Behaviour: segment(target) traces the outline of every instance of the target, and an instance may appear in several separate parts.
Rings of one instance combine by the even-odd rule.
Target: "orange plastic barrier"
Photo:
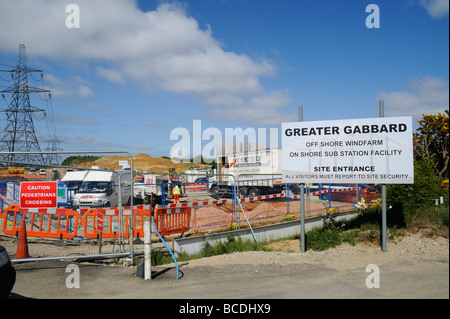
[[[102,238],[117,238],[120,225],[119,216],[119,209],[111,209],[98,208],[94,209],[89,209],[84,215],[79,223],[84,224],[84,236],[89,239],[97,239],[99,232],[97,228],[97,217],[99,213],[103,213],[103,225]],[[132,218],[133,232],[134,237],[144,236],[143,225],[143,220],[150,215],[150,211],[143,209],[134,209]],[[123,236],[128,237],[129,235],[129,217],[131,214],[131,210],[123,210]]]
[[[66,208],[46,209],[22,209],[17,205],[10,205],[4,212],[2,215],[3,219],[2,230],[4,234],[13,236],[19,233],[23,221],[25,221],[27,225],[26,229],[27,236],[34,237],[54,238],[63,239],[73,239],[77,234],[77,227],[81,218],[81,216],[75,211]]]
[[[73,239],[77,234],[78,229],[81,230],[79,235],[83,236],[88,239],[97,239],[99,234],[97,227],[97,217],[100,212],[103,216],[103,225],[102,238],[115,238],[118,234],[120,225],[119,218],[119,210],[115,208],[107,209],[102,208],[90,209],[81,215],[76,211],[64,208],[48,209],[20,209],[19,205],[10,205],[2,214],[0,211],[0,217],[3,218],[2,227],[4,235],[18,236],[23,220],[26,221],[27,236],[36,237],[66,239]],[[186,232],[190,230],[191,207],[184,207],[180,208],[157,208],[155,211],[155,224],[159,233],[163,236],[166,235]],[[131,225],[133,230],[133,237],[144,237],[144,221],[150,219],[150,210],[139,208],[133,210],[133,214],[131,214],[131,209],[123,210],[123,236],[127,237],[130,235],[129,230]]]
[[[161,236],[172,234],[185,232],[189,231],[190,225],[191,207],[183,207],[181,208],[157,208],[155,211],[154,219],[156,227]]]

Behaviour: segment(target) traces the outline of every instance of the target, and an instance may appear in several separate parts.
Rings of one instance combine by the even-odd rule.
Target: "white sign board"
[[[329,183],[410,184],[414,182],[412,117],[388,117],[382,118],[306,122],[282,123],[282,175],[283,183]]]
[[[57,189],[57,204],[60,205],[67,205],[68,201],[68,186],[64,184],[58,184]]]
[[[128,161],[119,161],[119,166],[123,167],[121,168],[123,169],[130,168],[130,167],[128,163]]]

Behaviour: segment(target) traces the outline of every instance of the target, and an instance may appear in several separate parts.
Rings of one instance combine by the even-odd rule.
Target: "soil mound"
[[[209,165],[194,163],[182,163],[165,158],[152,157],[143,153],[141,153],[133,157],[134,172],[154,172],[163,173],[172,169],[184,171],[192,167],[199,168],[208,168],[211,166]],[[97,166],[101,169],[105,168],[111,170],[117,170],[122,168],[119,164],[120,161],[126,161],[131,165],[129,156],[104,156],[94,162],[88,162],[75,165],[78,167],[89,168],[92,166]]]

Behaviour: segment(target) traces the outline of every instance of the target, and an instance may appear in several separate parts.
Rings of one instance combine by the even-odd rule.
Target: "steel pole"
[[[144,279],[147,280],[151,280],[151,224],[150,220],[146,220],[144,223]]]
[[[304,194],[304,183],[300,184],[301,206],[301,251],[303,254],[306,250],[305,239],[305,218],[304,213],[305,215],[304,208],[304,201],[305,203]],[[303,107],[299,105],[299,122],[303,122]]]
[[[382,228],[381,233],[382,247],[382,251],[385,252],[387,251],[387,222],[386,201],[386,184],[381,184],[382,190]],[[384,116],[384,101],[380,99],[379,103],[379,107],[380,117],[383,118]]]

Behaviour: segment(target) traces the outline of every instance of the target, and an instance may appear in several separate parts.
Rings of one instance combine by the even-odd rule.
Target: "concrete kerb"
[[[243,240],[253,240],[253,235],[251,229],[243,229],[241,230],[229,231],[213,234],[208,234],[194,237],[180,238],[174,240],[174,252],[175,256],[179,256],[182,252],[189,255],[197,253],[201,251],[205,242],[224,242],[230,237],[240,238]],[[257,227],[253,227],[253,232],[259,242],[284,238],[295,235],[300,233],[301,221],[297,220]],[[321,216],[317,217],[307,218],[305,221],[305,233],[312,229],[323,226],[323,220]],[[359,213],[357,212],[350,212],[341,214],[334,219],[337,221],[354,219]]]

